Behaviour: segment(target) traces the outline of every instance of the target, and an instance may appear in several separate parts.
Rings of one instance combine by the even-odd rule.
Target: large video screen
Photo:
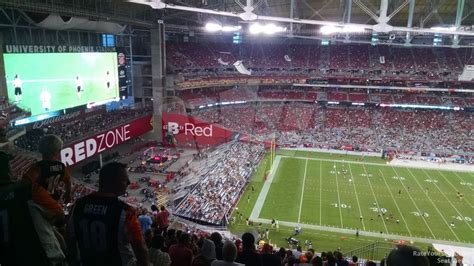
[[[32,115],[36,115],[95,102],[103,101],[117,97],[119,93],[118,84],[117,52],[106,52],[104,53],[35,53],[13,54],[4,54],[5,73],[9,100],[31,110]]]

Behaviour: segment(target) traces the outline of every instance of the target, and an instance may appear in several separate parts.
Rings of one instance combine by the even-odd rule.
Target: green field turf
[[[389,166],[381,158],[376,158],[318,153],[287,151],[279,151],[280,159],[278,165],[274,165],[274,174],[257,218],[264,220],[277,219],[281,223],[288,222],[302,225],[304,231],[299,237],[304,240],[313,238],[313,243],[324,240],[323,250],[342,247],[346,250],[359,247],[370,241],[384,241],[388,238],[409,240],[414,239],[432,239],[450,241],[463,244],[474,243],[474,194],[474,174],[470,173],[419,169]],[[264,185],[263,174],[266,168],[262,165],[250,184],[255,187],[255,192],[246,191],[237,209],[245,217],[250,217],[261,190]],[[292,230],[292,226],[284,226],[281,232],[272,231],[273,241],[281,245],[285,245],[284,238],[289,236]],[[230,229],[240,232],[250,229],[237,220],[237,224],[232,225]],[[458,191],[464,194],[464,200],[459,200],[456,196]],[[357,228],[362,234],[356,239],[354,235]],[[417,245],[426,246],[427,241],[423,241]],[[386,215],[379,215],[381,210],[386,211]],[[343,169],[347,170],[347,174],[343,175]],[[267,164],[268,157],[262,164]],[[249,195],[251,200],[247,203]]]
[[[5,68],[8,96],[10,101],[14,102],[15,100],[13,81],[15,74],[19,75],[22,82],[22,100],[19,105],[31,109],[32,115],[45,113],[40,100],[40,94],[45,88],[51,96],[51,111],[59,110],[85,104],[114,98],[118,96],[118,76],[117,57],[116,53],[37,53],[35,54],[4,54]],[[75,79],[78,74],[82,80],[83,88],[80,100],[77,94]],[[107,89],[106,84],[107,81],[106,74],[109,70],[111,85],[111,89]]]

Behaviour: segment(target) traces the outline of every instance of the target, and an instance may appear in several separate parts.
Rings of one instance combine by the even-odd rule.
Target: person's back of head
[[[41,138],[38,144],[38,150],[41,155],[42,155],[43,159],[50,160],[59,160],[60,151],[61,151],[63,144],[63,142],[60,137],[50,134],[52,135],[46,135]]]
[[[352,262],[357,263],[358,259],[358,257],[357,256],[353,256],[352,258]]]
[[[202,238],[202,243],[200,246],[200,251],[202,256],[208,260],[215,260],[216,258],[216,252],[214,242],[208,239]]]
[[[227,262],[234,262],[237,257],[237,248],[235,244],[232,241],[226,240],[224,243],[222,252],[223,260]]]
[[[388,256],[386,261],[387,265],[392,266],[428,266],[429,264],[428,260],[421,252],[421,250],[411,246],[398,246],[396,249],[392,250]]]
[[[182,232],[178,239],[179,244],[188,245],[190,241],[190,235],[186,233]]]
[[[162,212],[166,210],[165,206],[161,205],[160,207],[160,211],[162,211]]]
[[[315,257],[314,257],[312,261],[312,265],[317,266],[321,266],[323,265],[323,261],[321,257],[317,256]]]
[[[255,238],[252,234],[247,232],[242,235],[242,245],[244,250],[254,250],[255,248]]]
[[[164,247],[165,240],[163,236],[156,234],[158,235],[154,235],[151,242],[151,247],[155,249],[162,250]]]
[[[130,184],[127,171],[127,165],[122,163],[116,162],[112,162],[103,166],[100,171],[99,176],[99,191],[104,192],[114,193],[118,196],[123,195],[126,191],[127,186]]]
[[[217,232],[213,232],[210,236],[210,240],[212,240],[216,246],[219,245],[221,245],[222,241],[222,236]]]

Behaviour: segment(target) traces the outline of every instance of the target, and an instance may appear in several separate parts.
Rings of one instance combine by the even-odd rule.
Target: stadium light
[[[218,24],[210,22],[209,22],[205,25],[205,29],[208,31],[212,32],[216,32],[222,30],[222,26]]]
[[[336,33],[351,33],[364,32],[365,30],[365,28],[361,26],[350,25],[341,27],[331,26],[327,25],[329,26],[322,26],[320,29],[320,33],[324,35],[328,35]]]
[[[340,27],[330,26],[322,26],[320,29],[320,33],[325,35],[329,35],[335,33],[337,33],[341,31],[341,29]]]
[[[263,25],[259,23],[253,23],[249,28],[249,32],[252,34],[261,34],[261,33],[270,35],[273,34],[286,31],[286,29],[285,27],[277,26],[276,25],[271,23]]]
[[[225,32],[232,32],[239,31],[241,28],[241,26],[223,26],[219,24],[211,22],[209,22],[205,25],[205,29],[210,32],[216,32],[220,31]]]
[[[457,30],[458,29],[454,26],[448,27],[442,27],[438,26],[437,27],[433,27],[429,28],[432,30],[439,31],[443,32],[442,31],[452,32]]]

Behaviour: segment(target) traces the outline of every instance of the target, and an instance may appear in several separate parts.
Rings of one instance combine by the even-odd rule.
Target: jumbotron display
[[[103,53],[36,53],[14,54],[4,54],[5,72],[9,100],[29,109],[32,115],[36,115],[69,108],[94,102],[98,102],[118,97],[118,83],[117,52],[105,52]]]

